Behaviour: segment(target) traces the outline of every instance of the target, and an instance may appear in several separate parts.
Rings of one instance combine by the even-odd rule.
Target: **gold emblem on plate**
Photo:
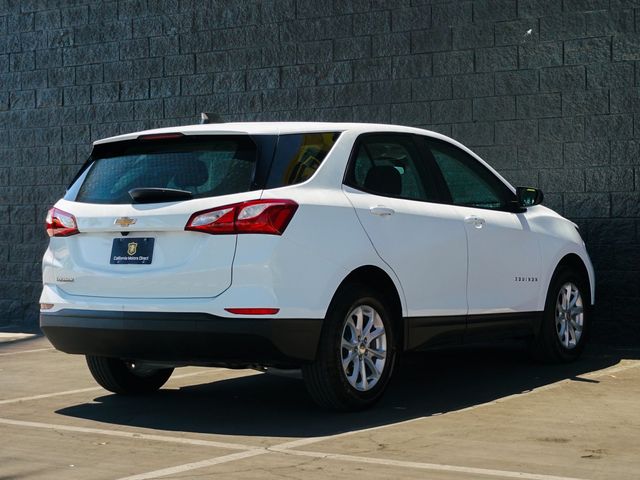
[[[136,254],[138,245],[137,242],[130,242],[129,244],[128,242],[127,254],[130,256],[132,256]]]

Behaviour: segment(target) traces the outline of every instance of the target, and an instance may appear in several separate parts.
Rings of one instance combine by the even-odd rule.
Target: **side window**
[[[512,192],[486,168],[474,158],[458,148],[443,141],[428,139],[427,144],[442,175],[451,197],[452,203],[456,205],[492,209],[505,209],[509,204],[513,196]]]
[[[359,139],[356,148],[347,177],[347,184],[355,188],[379,195],[425,201],[436,201],[438,197],[435,183],[428,174],[422,162],[419,151],[413,140],[409,136],[388,134],[382,135],[367,135]]]
[[[291,134],[280,135],[267,183],[267,188],[273,188],[300,183],[308,179],[313,175],[329,152],[339,136],[339,132]]]

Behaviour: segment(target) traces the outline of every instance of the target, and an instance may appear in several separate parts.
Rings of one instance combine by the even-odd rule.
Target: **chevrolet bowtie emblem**
[[[116,219],[114,223],[122,227],[127,227],[131,225],[136,223],[137,220],[129,217],[121,217],[117,219]]]

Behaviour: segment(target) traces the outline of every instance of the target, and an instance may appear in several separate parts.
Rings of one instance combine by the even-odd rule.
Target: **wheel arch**
[[[334,293],[331,301],[331,305],[335,298],[346,285],[356,283],[362,284],[368,286],[382,294],[385,298],[393,316],[394,328],[394,332],[398,338],[397,345],[403,347],[405,337],[403,316],[404,308],[400,287],[396,285],[391,276],[384,270],[378,266],[370,265],[365,265],[352,270],[342,281]]]
[[[579,255],[575,253],[568,253],[561,258],[553,272],[547,290],[548,290],[551,283],[551,280],[561,268],[569,268],[579,273],[588,283],[589,303],[591,306],[594,302],[594,290],[593,279],[588,267]]]

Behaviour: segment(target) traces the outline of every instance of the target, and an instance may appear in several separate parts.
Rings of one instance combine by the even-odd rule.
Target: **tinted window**
[[[426,201],[436,201],[437,195],[435,185],[430,177],[422,160],[417,146],[409,135],[380,135],[376,134],[362,136],[358,142],[351,163],[349,172],[347,176],[347,183],[356,188],[379,195]]]
[[[169,141],[150,140],[146,141],[123,142],[104,149],[97,149],[94,159],[76,196],[76,202],[122,204],[133,202],[128,193],[133,188],[165,188],[187,190],[196,198],[208,197],[243,192],[253,189],[253,181],[257,158],[257,146],[248,136],[208,136],[191,138],[187,137]]]
[[[135,188],[166,188],[190,191],[192,198],[211,197],[267,188],[274,188],[303,182],[313,175],[335,143],[340,133],[322,133],[282,135],[204,135],[155,140],[133,140],[95,145],[91,158],[76,177],[65,195],[66,199],[89,203],[116,204],[133,203],[128,191]]]
[[[333,146],[340,134],[334,132],[322,133],[290,134],[279,136],[275,154],[267,183],[266,188],[273,188],[300,183],[310,178],[318,168]]]
[[[438,140],[428,139],[426,142],[441,172],[450,194],[452,203],[464,206],[493,209],[503,209],[507,207],[513,196],[512,192],[497,178],[479,162],[467,153],[452,145]]]

